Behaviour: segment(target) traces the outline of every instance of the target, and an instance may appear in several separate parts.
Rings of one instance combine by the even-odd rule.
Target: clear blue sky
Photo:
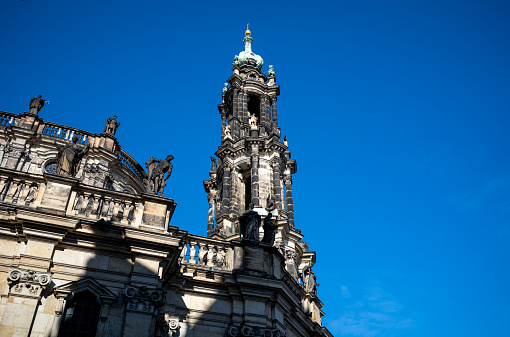
[[[174,1],[3,1],[0,5],[0,110],[16,113],[27,111],[29,99],[39,94],[51,102],[39,113],[43,119],[93,132],[102,132],[105,120],[116,113],[121,124],[117,136],[123,148],[139,161],[174,154],[174,170],[165,194],[178,202],[172,224],[195,234],[206,234],[207,201],[201,180],[208,179],[209,159],[219,144],[221,120],[217,110],[224,81],[231,76],[232,58],[243,49],[242,39],[247,22],[251,25],[254,52],[264,57],[264,72],[273,64],[281,90],[278,108],[280,125],[299,167],[294,182],[296,225],[318,257],[315,269],[326,314],[324,322],[336,336],[426,336],[510,336],[510,158],[509,154],[510,67],[510,11],[508,2],[500,1],[253,1],[178,2]]]

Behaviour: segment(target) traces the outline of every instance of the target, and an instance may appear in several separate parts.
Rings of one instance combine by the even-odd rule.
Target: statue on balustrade
[[[45,102],[42,98],[42,95],[40,95],[36,98],[32,98],[29,105],[29,113],[37,115],[40,110],[44,107]]]
[[[118,117],[116,116],[115,116],[107,119],[104,131],[104,133],[110,135],[114,136],[118,128],[121,123],[117,122],[116,118]]]
[[[263,228],[264,230],[264,235],[262,241],[263,242],[268,244],[273,247],[275,239],[276,231],[278,227],[278,226],[274,224],[271,218],[272,218],[272,214],[268,213],[264,220]]]
[[[242,234],[244,239],[249,240],[259,241],[259,229],[261,221],[261,217],[257,212],[253,210],[254,206],[251,203],[248,211],[243,214],[239,217],[240,230],[240,234]]]
[[[84,155],[89,151],[90,145],[84,146],[77,143],[79,138],[76,134],[72,139],[72,141],[62,146],[54,142],[54,144],[58,150],[57,161],[57,174],[69,177],[75,177],[80,162]]]
[[[166,159],[157,159],[151,156],[150,161],[146,162],[146,166],[148,170],[148,181],[146,181],[146,192],[155,194],[162,195],[166,185],[166,181],[170,176],[172,172],[173,165],[169,162],[175,158],[171,155],[168,155]]]

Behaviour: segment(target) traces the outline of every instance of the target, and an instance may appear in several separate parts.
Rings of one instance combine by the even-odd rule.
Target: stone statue
[[[249,123],[252,128],[256,128],[257,126],[257,116],[256,118],[255,114],[250,114],[248,111],[249,117]]]
[[[38,189],[38,186],[34,185],[30,187],[27,195],[25,199],[25,205],[28,206],[29,206],[31,202],[35,200],[35,195]]]
[[[149,171],[148,180],[148,184],[146,187],[146,192],[155,194],[162,195],[166,185],[166,181],[170,176],[172,172],[173,165],[169,162],[175,158],[171,155],[168,155],[166,159],[155,159],[155,157],[151,157],[150,161],[145,163]],[[167,174],[165,178],[165,174]]]
[[[231,133],[231,129],[230,125],[225,126],[224,137],[225,139],[229,138],[227,139],[232,139]]]
[[[285,135],[283,141],[284,146],[287,146],[288,148],[288,143],[287,138]]]
[[[273,66],[274,65],[269,65],[268,76],[269,77],[273,77],[275,76],[275,72]]]
[[[210,158],[212,163],[211,172],[216,173],[217,171],[217,167],[216,158],[215,158],[211,156]]]
[[[317,289],[316,287],[320,285],[316,283],[316,277],[311,268],[310,267],[306,267],[303,271],[302,275],[303,285],[306,292],[309,293],[315,294],[317,293]]]
[[[276,209],[275,201],[275,197],[270,193],[269,194],[266,201],[266,211],[270,213],[271,212]]]
[[[239,66],[239,58],[236,54],[234,57],[234,58],[233,66],[236,67],[234,66]]]
[[[42,99],[42,95],[40,95],[36,98],[32,98],[29,105],[29,113],[37,115],[38,113],[43,107],[45,103],[46,102]]]
[[[276,229],[279,227],[273,223],[272,218],[271,220],[272,214],[268,213],[264,220],[263,228],[264,230],[264,235],[262,241],[263,242],[268,244],[273,247],[275,241]]]
[[[286,249],[285,254],[286,269],[292,276],[295,280],[298,280],[298,273],[297,269],[296,262],[297,255],[295,251],[291,249]]]
[[[105,134],[108,134],[114,136],[117,130],[117,129],[121,123],[117,122],[117,119],[116,121],[117,116],[115,116],[107,119],[104,131]]]
[[[222,95],[225,95],[228,90],[228,83],[224,83],[224,88],[222,90]]]
[[[243,214],[239,217],[240,231],[244,239],[249,240],[259,241],[259,229],[261,221],[261,217],[257,212],[252,209],[254,208],[253,204],[250,204],[249,210]]]
[[[57,148],[58,152],[57,159],[57,174],[69,177],[75,177],[78,166],[83,156],[89,151],[90,145],[84,146],[77,143],[79,138],[75,135],[72,139],[72,142],[67,143],[63,146],[59,145],[55,142],[54,143]]]

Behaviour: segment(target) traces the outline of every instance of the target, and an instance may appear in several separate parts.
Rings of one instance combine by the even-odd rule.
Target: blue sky
[[[264,57],[264,72],[273,64],[282,93],[278,101],[279,124],[299,165],[293,184],[296,224],[318,257],[315,268],[326,315],[323,321],[336,336],[439,336],[510,336],[510,197],[509,121],[510,73],[509,58],[510,4],[502,1],[310,1],[204,2],[144,1],[3,1],[0,5],[0,110],[16,113],[27,111],[29,99],[39,94],[51,102],[39,113],[43,119],[93,132],[102,132],[105,120],[116,113],[121,124],[116,135],[124,149],[141,163],[154,156],[174,155],[174,170],[164,193],[179,203],[171,224],[195,234],[206,234],[207,200],[201,181],[208,178],[209,159],[219,144],[221,121],[216,105],[221,102],[222,84],[230,77],[233,57],[243,49],[242,39],[247,22],[251,25],[254,52]]]

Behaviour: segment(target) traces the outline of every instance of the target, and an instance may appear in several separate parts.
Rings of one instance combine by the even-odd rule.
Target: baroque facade
[[[191,234],[170,224],[177,203],[161,194],[172,171],[171,156],[161,159],[152,157],[145,163],[147,171],[121,148],[115,133],[120,124],[114,117],[108,119],[103,133],[92,133],[45,121],[38,114],[45,104],[41,96],[30,101],[29,112],[18,115],[0,111],[0,336],[173,336],[190,337],[283,336],[292,337],[333,336],[322,324],[322,303],[317,296],[316,279],[312,269],[316,259],[315,252],[310,251],[294,221],[292,189],[292,176],[297,170],[296,161],[292,159],[286,140],[281,138],[276,105],[279,88],[273,67],[269,66],[267,75],[261,72],[263,59],[251,51],[252,33],[247,29],[244,40],[245,50],[235,57],[231,76],[222,90],[222,102],[218,107],[221,118],[221,142],[212,160],[209,179],[204,181],[209,207],[206,237]]]

